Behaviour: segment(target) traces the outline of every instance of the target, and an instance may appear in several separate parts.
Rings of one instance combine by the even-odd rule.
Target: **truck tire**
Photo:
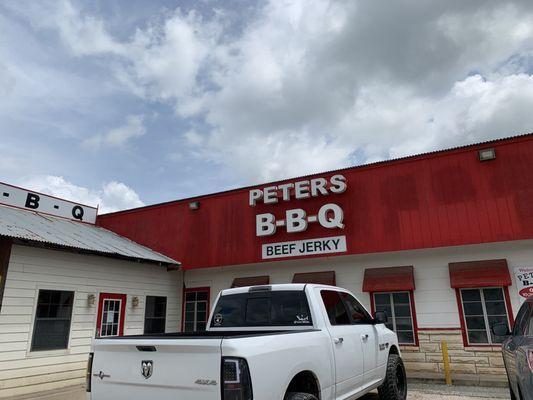
[[[513,400],[518,400],[513,390],[509,379],[508,378],[508,383],[510,394],[510,399]]]
[[[378,388],[379,398],[382,400],[405,400],[407,396],[407,382],[405,368],[402,359],[397,354],[389,354],[385,380]]]
[[[319,400],[313,395],[308,393],[294,392],[290,392],[285,395],[284,400]]]

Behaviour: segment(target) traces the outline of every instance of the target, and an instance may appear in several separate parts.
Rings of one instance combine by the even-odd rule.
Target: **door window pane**
[[[31,350],[36,351],[62,349],[66,349],[68,345],[71,321],[74,292],[68,291],[40,290],[39,292]]]
[[[344,303],[341,298],[338,292],[334,291],[324,290],[320,293],[331,325],[348,325],[351,323]]]
[[[503,292],[503,288],[484,288],[480,289],[460,289],[464,317],[468,341],[471,344],[486,344],[501,343],[504,338],[493,335],[491,331],[492,326],[499,323],[504,323],[508,324],[508,316]]]
[[[208,303],[209,291],[205,289],[198,290],[188,290],[185,294],[184,332],[201,331],[205,330],[208,316]]]
[[[165,332],[166,320],[166,314],[167,298],[158,296],[146,296],[145,321],[144,330],[145,334],[159,334]]]
[[[104,298],[102,306],[102,311],[101,330],[100,335],[101,337],[112,336],[119,336],[120,320],[120,313],[122,301],[121,299],[114,299]]]
[[[349,313],[349,317],[350,317],[353,324],[364,323],[368,323],[371,321],[371,317],[367,313],[363,306],[352,296],[349,294],[344,292],[340,292],[340,295],[346,304]]]
[[[385,293],[373,293],[374,298],[375,310],[378,312],[386,312],[388,319],[386,326],[390,329],[396,332],[400,344],[415,344],[415,340],[410,297],[410,292],[389,292]]]

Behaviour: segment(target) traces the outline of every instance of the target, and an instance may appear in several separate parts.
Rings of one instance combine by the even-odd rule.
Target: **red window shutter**
[[[506,259],[499,259],[497,260],[488,260],[464,262],[450,263],[449,266],[450,282],[452,288],[472,288],[496,286],[510,286],[512,283]]]
[[[298,273],[294,274],[292,283],[305,283],[322,284],[334,286],[336,285],[335,272],[333,271],[326,271],[322,272]]]
[[[411,291],[415,289],[414,272],[413,266],[401,266],[397,267],[373,268],[365,268],[363,284],[363,291],[368,292],[379,292],[402,291]]]
[[[234,279],[231,287],[233,288],[240,287],[250,286],[263,285],[268,285],[270,281],[269,276],[257,276],[253,277],[246,277],[236,278]]]

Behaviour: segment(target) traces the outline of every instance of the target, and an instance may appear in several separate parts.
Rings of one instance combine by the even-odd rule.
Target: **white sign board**
[[[514,270],[516,281],[517,289],[519,297],[522,301],[532,296],[533,296],[533,267],[516,267]]]
[[[93,224],[95,223],[97,214],[97,208],[88,206],[39,193],[2,183],[0,183],[0,204],[2,204],[18,208],[41,213]]]
[[[346,252],[347,250],[345,236],[337,236],[333,237],[329,237],[276,243],[262,244],[262,259],[266,259],[302,256]]]

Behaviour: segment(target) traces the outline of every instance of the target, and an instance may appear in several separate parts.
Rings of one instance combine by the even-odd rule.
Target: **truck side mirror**
[[[507,324],[505,323],[500,323],[493,325],[491,328],[492,332],[495,336],[499,336],[501,337],[510,335],[510,332]]]
[[[374,322],[377,324],[386,324],[388,320],[388,317],[386,312],[382,311],[377,311],[376,313],[375,311]]]

